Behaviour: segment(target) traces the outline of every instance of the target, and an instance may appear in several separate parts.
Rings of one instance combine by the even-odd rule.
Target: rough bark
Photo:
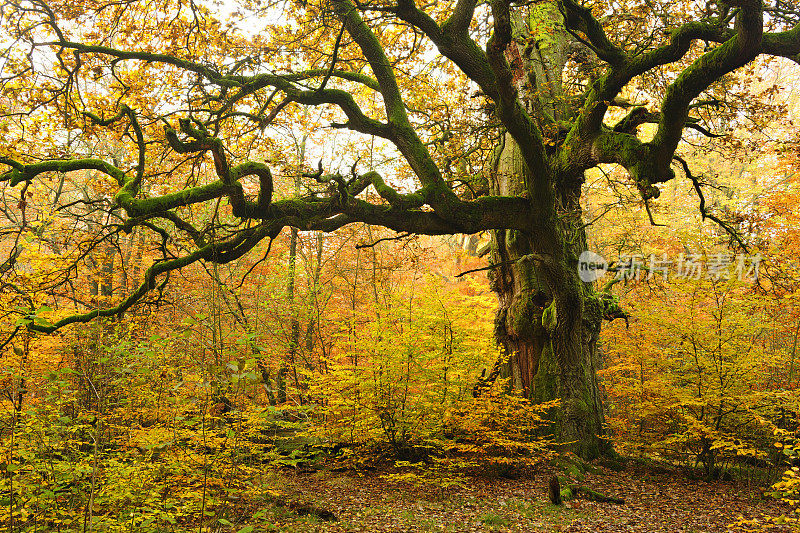
[[[554,176],[556,207],[551,224],[531,228],[527,231],[499,230],[493,232],[491,263],[498,266],[490,272],[491,286],[498,296],[499,304],[495,321],[495,335],[506,359],[500,369],[500,376],[510,378],[510,386],[537,402],[561,399],[561,406],[551,413],[554,433],[573,451],[585,458],[593,458],[611,449],[603,438],[603,413],[596,373],[600,366],[597,350],[597,341],[603,316],[599,302],[590,284],[583,283],[578,276],[578,257],[586,248],[586,238],[580,203],[581,176]],[[515,33],[527,37],[534,31],[548,31],[548,37],[539,44],[521,49],[515,46],[513,54],[520,71],[536,73],[527,77],[517,76],[520,99],[532,112],[537,108],[560,118],[569,112],[557,103],[564,100],[559,80],[570,41],[565,34],[553,33],[548,12],[532,9],[529,20],[515,20]],[[532,180],[519,148],[510,135],[506,134],[496,153],[492,194],[516,196],[526,194],[526,184]]]
[[[495,321],[495,335],[507,358],[499,375],[510,378],[510,385],[537,403],[561,398],[561,407],[553,412],[554,430],[572,451],[585,458],[593,458],[611,449],[603,437],[603,413],[596,373],[601,365],[597,350],[597,342],[603,317],[602,305],[590,285],[582,282],[578,276],[578,257],[587,245],[577,195],[564,192],[559,199],[563,209],[553,227],[545,230],[533,228],[530,233],[511,230],[493,232],[493,250],[490,262],[498,266],[490,272],[491,286],[498,296],[499,304]],[[514,165],[514,145],[507,140],[499,161],[496,184],[500,188],[521,187],[523,182],[522,168]],[[558,253],[553,253],[552,240],[557,240]]]

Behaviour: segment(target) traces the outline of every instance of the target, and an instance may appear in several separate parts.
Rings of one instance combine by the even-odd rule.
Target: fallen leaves
[[[314,505],[337,515],[339,522],[309,522],[298,517],[287,517],[274,525],[281,531],[409,531],[451,531],[455,532],[484,531],[526,532],[531,531],[589,532],[698,533],[763,531],[790,532],[790,526],[768,521],[766,517],[777,517],[790,510],[782,503],[762,497],[762,489],[742,482],[708,482],[689,479],[682,469],[651,469],[633,464],[621,472],[600,469],[586,476],[585,485],[603,493],[623,497],[627,503],[620,505],[577,499],[557,507],[548,502],[546,490],[550,469],[544,466],[516,480],[475,476],[468,484],[443,491],[436,487],[423,487],[388,481],[377,471],[361,475],[320,471],[312,475],[287,475],[286,483],[305,499],[313,499]]]

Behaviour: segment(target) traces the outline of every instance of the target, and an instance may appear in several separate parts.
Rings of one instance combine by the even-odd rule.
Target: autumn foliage
[[[648,501],[634,477],[668,469],[671,491],[685,479],[706,483],[694,493],[746,489],[772,498],[759,518],[723,516],[714,527],[753,531],[773,526],[800,529],[800,140],[796,133],[800,14],[791,2],[541,1],[531,2],[241,1],[236,9],[195,1],[14,0],[0,8],[0,529],[20,532],[274,531],[303,515],[309,528],[337,517],[331,510],[288,494],[289,481],[310,485],[336,472],[450,503],[485,483],[525,494],[492,502],[531,519],[566,516],[565,531],[583,531],[583,515],[624,513],[609,506]],[[608,273],[596,280],[581,279],[577,256],[586,250],[607,258]],[[513,529],[502,510],[464,519],[464,528]],[[600,494],[588,485],[600,476],[620,497]],[[550,480],[552,506],[535,503],[547,493],[540,479]]]

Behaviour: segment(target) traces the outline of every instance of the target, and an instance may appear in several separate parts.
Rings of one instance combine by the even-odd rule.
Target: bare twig
[[[358,249],[367,248],[371,248],[375,246],[381,242],[388,241],[400,240],[408,237],[412,235],[412,233],[404,233],[393,237],[388,237],[379,239],[374,242],[370,244],[361,244],[363,243],[356,244],[355,248]]]

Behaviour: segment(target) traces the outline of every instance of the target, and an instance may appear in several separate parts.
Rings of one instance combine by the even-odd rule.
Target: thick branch
[[[565,26],[570,30],[583,32],[587,37],[592,49],[600,59],[614,66],[619,66],[626,62],[628,58],[624,51],[609,40],[602,26],[592,14],[590,9],[583,6],[572,0],[561,0],[558,5],[564,17]]]
[[[688,115],[691,101],[722,76],[748,63],[760,53],[763,30],[763,14],[760,0],[743,0],[736,21],[736,35],[718,47],[702,55],[690,66],[669,86],[661,109],[662,117],[656,134],[652,142],[656,166],[655,174],[649,178],[653,183],[669,179],[674,175],[669,167],[678,144]]]
[[[450,18],[443,23],[441,27],[429,16],[424,12],[418,9],[412,0],[399,0],[396,12],[400,19],[412,25],[424,33],[437,47],[442,54],[456,64],[468,77],[479,85],[483,93],[493,100],[497,99],[496,79],[487,59],[486,55],[469,35],[469,23],[473,15],[476,3],[472,0],[459,0]]]
[[[524,109],[518,97],[518,91],[513,82],[513,75],[505,56],[505,51],[512,43],[512,29],[508,2],[504,0],[492,0],[491,5],[495,23],[494,32],[487,45],[487,56],[497,79],[498,97],[496,101],[496,113],[516,142],[530,171],[530,181],[526,184],[531,198],[536,198],[539,205],[552,206],[554,202],[547,200],[553,196],[550,187],[552,172],[544,147],[543,137],[537,126]]]
[[[379,83],[392,133],[392,140],[418,176],[426,192],[428,202],[434,210],[449,218],[458,218],[459,212],[451,208],[457,201],[457,197],[444,181],[439,169],[409,121],[401,94],[392,68],[385,54],[382,46],[372,31],[364,22],[353,3],[348,0],[337,0],[335,4],[336,12],[343,22],[349,34],[358,45],[371,67]]]

